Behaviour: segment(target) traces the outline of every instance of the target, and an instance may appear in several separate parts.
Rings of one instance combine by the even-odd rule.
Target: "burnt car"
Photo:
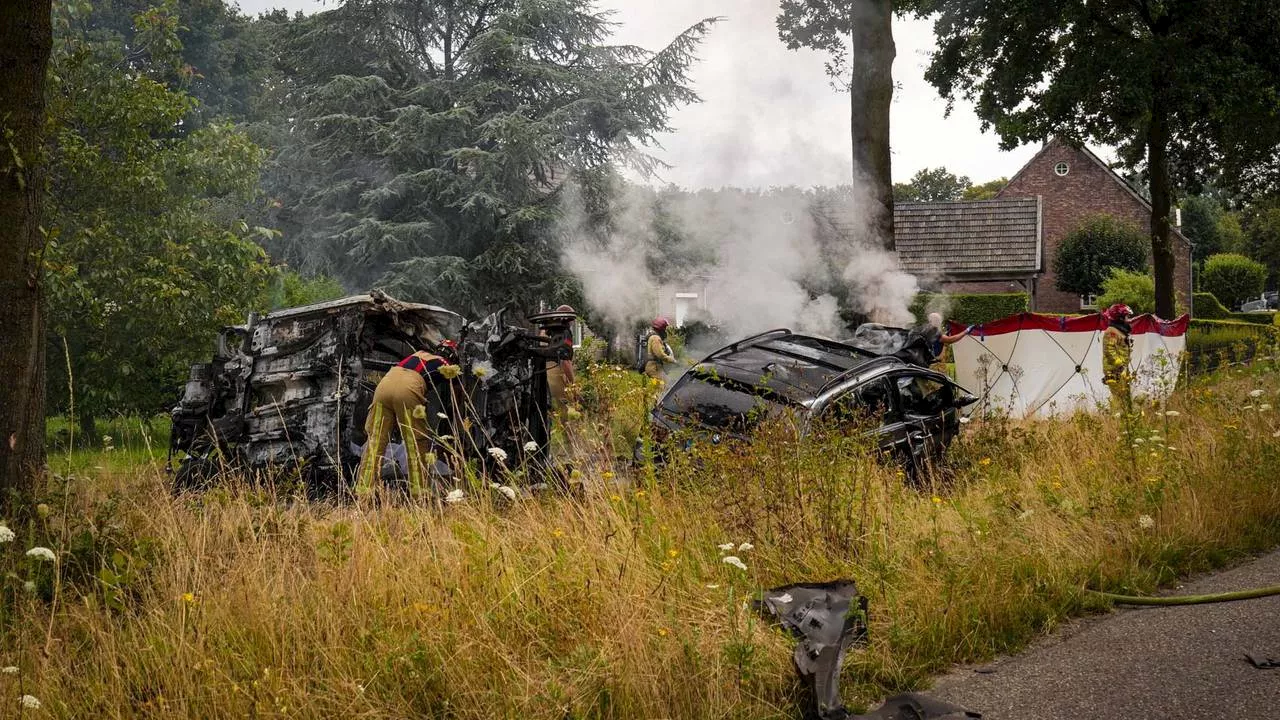
[[[182,399],[172,411],[170,459],[176,490],[201,488],[227,469],[261,478],[297,477],[312,497],[339,495],[351,485],[365,440],[364,423],[377,383],[390,368],[417,349],[441,347],[447,339],[454,342],[461,375],[452,381],[437,378],[428,392],[426,416],[434,434],[454,437],[460,450],[481,466],[490,461],[488,449],[499,448],[516,461],[544,461],[549,434],[546,362],[572,350],[565,340],[572,314],[550,313],[530,317],[531,329],[507,322],[505,310],[469,324],[455,312],[434,306],[402,302],[376,291],[369,294],[274,312],[222,330],[212,362],[193,365]],[[384,464],[384,475],[396,476],[394,441]],[[449,467],[437,462],[436,474],[448,475]]]
[[[741,340],[708,355],[669,388],[650,415],[655,438],[660,441],[689,430],[695,438],[717,443],[730,438],[744,440],[761,421],[792,412],[806,429],[816,422],[857,423],[873,419],[872,428],[878,447],[898,461],[911,476],[939,460],[960,429],[960,409],[975,402],[976,398],[942,374],[895,357],[852,345],[778,329]]]

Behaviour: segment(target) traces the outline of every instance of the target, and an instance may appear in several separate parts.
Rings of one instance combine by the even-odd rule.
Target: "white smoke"
[[[919,288],[915,278],[901,271],[893,254],[868,242],[867,214],[851,190],[816,192],[789,188],[760,192],[729,189],[666,193],[663,219],[655,214],[656,191],[628,183],[612,204],[608,231],[593,230],[585,216],[580,194],[571,188],[564,194],[562,230],[564,263],[581,281],[593,311],[616,329],[626,329],[670,309],[676,291],[705,291],[706,319],[734,337],[778,327],[835,338],[849,335],[835,295],[811,290],[836,287],[854,310],[886,324],[906,324],[913,320],[908,308]],[[679,231],[675,243],[655,232],[655,220]]]

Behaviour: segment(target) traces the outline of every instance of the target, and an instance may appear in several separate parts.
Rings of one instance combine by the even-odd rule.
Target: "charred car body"
[[[873,417],[876,444],[912,474],[938,460],[961,427],[959,410],[977,400],[942,374],[895,357],[856,346],[779,329],[741,340],[709,355],[673,384],[650,415],[655,437],[661,441],[683,430],[715,443],[727,438],[744,439],[760,421],[788,412],[796,414],[806,429],[814,421],[861,422]]]
[[[563,358],[570,349],[563,336],[573,315],[549,313],[529,318],[539,329],[531,330],[506,323],[503,311],[473,323],[442,307],[400,302],[376,291],[372,294],[274,312],[222,330],[212,362],[193,366],[182,399],[172,412],[171,460],[178,459],[174,481],[176,489],[201,487],[226,468],[264,476],[297,475],[311,496],[332,495],[349,487],[365,441],[364,423],[376,385],[389,368],[418,349],[438,347],[445,340],[455,341],[461,373],[455,381],[438,381],[428,393],[427,422],[438,435],[454,437],[460,449],[481,464],[488,462],[487,449],[500,447],[510,458],[544,460],[548,438],[546,360]],[[440,462],[437,472],[449,472]]]

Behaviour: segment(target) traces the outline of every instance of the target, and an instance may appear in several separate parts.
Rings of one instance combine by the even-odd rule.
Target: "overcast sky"
[[[616,41],[657,49],[702,17],[725,16],[704,43],[691,79],[704,102],[677,110],[673,117],[674,133],[661,137],[664,148],[654,153],[674,167],[662,173],[662,179],[690,188],[729,185],[745,187],[832,185],[847,182],[850,170],[849,97],[832,89],[824,70],[825,55],[809,51],[790,51],[778,40],[775,23],[779,0],[597,0],[601,8],[616,10]],[[901,87],[895,95],[891,119],[894,180],[903,182],[921,168],[943,166],[978,183],[1015,173],[1039,148],[1026,145],[1011,152],[1000,152],[995,134],[982,132],[970,105],[958,102],[951,116],[944,117],[945,103],[923,79],[928,52],[934,45],[929,21],[895,20],[894,30],[897,52],[893,78]],[[337,5],[336,0],[238,0],[243,11],[253,14],[276,6],[308,12]]]

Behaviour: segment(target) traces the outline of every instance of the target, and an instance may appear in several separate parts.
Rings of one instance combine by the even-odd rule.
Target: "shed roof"
[[[1032,197],[976,201],[895,203],[894,230],[895,246],[903,269],[913,274],[952,277],[1022,277],[1039,271],[1041,266],[1041,215],[1039,198]]]

